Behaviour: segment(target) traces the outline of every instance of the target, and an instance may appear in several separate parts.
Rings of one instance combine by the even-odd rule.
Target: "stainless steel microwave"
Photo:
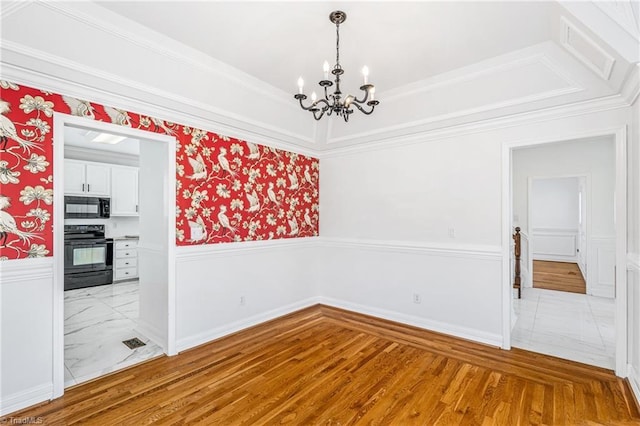
[[[110,199],[107,198],[72,196],[64,196],[65,219],[83,219],[106,218],[110,218]]]

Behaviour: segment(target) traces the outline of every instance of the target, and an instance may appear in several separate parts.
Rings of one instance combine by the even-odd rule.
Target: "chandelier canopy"
[[[339,62],[339,27],[346,19],[346,13],[342,11],[333,11],[329,16],[330,21],[336,25],[336,62],[331,72],[334,76],[334,81],[329,80],[329,74],[330,68],[329,63],[325,61],[323,67],[324,75],[324,79],[319,82],[320,87],[324,90],[324,97],[318,99],[316,93],[312,91],[311,98],[311,105],[305,106],[302,102],[308,98],[303,92],[304,82],[301,76],[298,80],[299,93],[293,97],[299,101],[302,108],[312,113],[315,120],[319,120],[326,114],[328,116],[335,114],[342,117],[346,123],[349,119],[349,117],[354,111],[353,106],[363,113],[367,115],[371,114],[379,101],[374,99],[375,93],[375,86],[368,83],[368,78],[369,70],[365,65],[362,70],[364,82],[360,88],[364,93],[360,99],[348,93],[344,98],[340,87],[341,77],[344,71]],[[333,93],[329,93],[329,88],[335,85]]]

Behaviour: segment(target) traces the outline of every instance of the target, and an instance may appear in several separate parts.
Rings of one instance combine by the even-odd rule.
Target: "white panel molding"
[[[5,285],[18,282],[45,279],[53,279],[53,256],[48,256],[50,257],[21,259],[0,261],[0,275],[2,278],[0,285]]]
[[[237,321],[194,335],[182,338],[178,340],[176,345],[178,353],[180,352],[248,328],[314,305],[319,303],[320,298],[316,297],[312,297],[271,310]]]
[[[513,98],[486,104],[473,108],[464,109],[449,113],[437,115],[407,123],[377,129],[372,131],[340,137],[328,137],[327,141],[328,145],[346,142],[386,132],[392,132],[400,129],[420,127],[430,124],[447,120],[518,105],[583,91],[586,90],[565,72],[560,69],[545,53],[537,53],[495,65],[486,65],[478,70],[470,72],[465,68],[447,74],[445,78],[439,76],[399,88],[389,95],[383,93],[379,95],[385,102],[400,101],[405,98],[414,97],[423,97],[433,90],[475,80],[501,72],[538,64],[542,65],[554,75],[562,80],[567,86],[530,95]],[[330,121],[328,135],[332,133],[333,126]],[[459,74],[464,70],[465,74]]]
[[[394,89],[393,93],[383,92],[377,96],[384,96],[385,102],[395,100],[400,100],[412,96],[423,96],[437,88],[450,86],[464,82],[476,80],[481,77],[494,74],[498,72],[515,70],[517,68],[529,65],[542,64],[566,83],[567,87],[558,89],[562,94],[571,93],[584,90],[578,83],[565,72],[555,65],[545,53],[537,53],[522,57],[493,65],[486,65],[477,70],[470,72],[467,71],[468,67],[445,74],[443,79],[442,75]],[[530,96],[515,99],[490,105],[508,106],[514,104],[551,97],[555,95],[544,92],[536,95],[531,95],[535,98],[529,100]],[[497,108],[494,106],[489,109]]]
[[[34,405],[51,399],[53,387],[52,383],[51,384],[40,385],[12,395],[2,395],[0,406],[0,417]],[[32,418],[35,420],[42,419],[42,423],[44,422],[44,418]],[[10,424],[12,420],[8,419],[8,424]],[[33,423],[39,423],[41,422],[33,421]],[[23,420],[27,418],[19,418]]]
[[[0,2],[0,19],[4,19],[24,8],[28,6],[34,2],[34,0],[21,0],[23,1],[4,2]]]
[[[409,253],[420,253],[437,256],[441,256],[470,258],[484,260],[501,260],[501,246],[464,244],[428,243],[419,243],[407,241],[368,240],[360,239],[346,239],[321,237],[319,240],[320,245],[327,247],[348,248],[356,248],[366,250],[372,250],[388,252]]]
[[[39,5],[46,7],[55,12],[63,14],[79,22],[119,38],[143,48],[171,59],[233,81],[254,91],[261,96],[265,96],[287,108],[292,108],[289,94],[224,62],[220,61],[151,29],[143,28],[138,24],[109,10],[88,2],[81,7],[91,9],[93,13],[86,13],[80,10],[74,2],[61,2],[39,1]],[[129,28],[138,28],[138,32],[129,31],[124,29],[125,25]],[[119,26],[116,21],[124,24]]]
[[[627,101],[620,95],[612,95],[596,99],[577,102],[565,105],[489,119],[480,120],[473,122],[436,129],[411,128],[406,126],[388,133],[383,130],[353,136],[351,141],[356,142],[366,136],[366,142],[344,147],[330,149],[320,153],[319,158],[328,158],[346,156],[364,152],[411,145],[451,138],[482,133],[499,129],[535,124],[594,113],[620,109],[628,107]],[[578,131],[576,137],[580,136]]]
[[[631,105],[635,102],[640,94],[640,63],[633,65],[623,83],[621,90],[621,94],[627,102]]]
[[[562,229],[540,228],[533,228],[532,237],[534,244],[533,259],[538,260],[543,260],[567,262],[577,262],[577,237],[578,233],[577,229]]]
[[[221,256],[242,255],[250,252],[268,250],[294,248],[303,248],[314,247],[318,241],[320,237],[303,237],[303,238],[237,242],[188,246],[180,246],[176,247],[176,258],[178,262],[200,261],[204,258],[215,256]]]
[[[363,305],[328,297],[319,297],[319,303],[326,305],[380,318],[413,326],[432,331],[449,335],[498,347],[502,346],[502,336],[499,334],[491,333],[466,327],[459,326],[392,311]]]
[[[571,53],[585,65],[599,76],[605,80],[609,80],[615,60],[611,55],[589,36],[582,31],[565,17],[561,16],[562,28],[562,34],[561,43],[564,48]],[[597,66],[594,62],[577,49],[571,42],[576,37],[581,37],[584,42],[588,44],[591,48],[599,54],[604,62],[602,68]]]
[[[588,279],[587,288],[587,293],[595,296],[612,298],[615,297],[615,273],[616,241],[615,237],[593,236],[588,240],[589,248],[589,260],[587,265],[588,271],[587,275]]]
[[[317,156],[315,150],[304,147],[295,142],[301,141],[308,144],[315,144],[313,138],[265,123],[259,122],[168,91],[125,78],[44,52],[9,41],[3,40],[1,53],[5,60],[1,61],[2,78],[13,82],[83,99],[117,108],[231,136],[239,139],[313,156]],[[55,77],[52,74],[40,71],[51,67],[57,67],[85,75],[95,83],[90,86]],[[42,67],[37,71],[5,62],[7,53],[22,55],[41,62]],[[106,83],[117,85],[129,91],[140,93],[147,99],[137,99],[112,93],[99,88]],[[149,99],[162,99],[162,103]]]
[[[627,269],[631,271],[635,271],[640,273],[640,253],[628,253],[627,260]]]

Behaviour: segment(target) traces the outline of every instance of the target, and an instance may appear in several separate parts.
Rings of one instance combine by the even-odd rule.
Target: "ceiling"
[[[85,129],[68,126],[64,126],[64,142],[65,146],[69,146],[107,152],[125,154],[131,156],[139,156],[139,140],[131,138],[127,138],[115,144],[110,144],[94,142],[93,140],[100,135],[107,135],[109,134]]]
[[[347,21],[340,27],[341,49],[341,62],[345,71],[345,86],[358,88],[361,84],[360,71],[365,64],[370,68],[370,79],[381,92],[555,38],[560,7],[556,2],[268,2],[170,1],[154,2],[152,11],[149,2],[131,1],[105,2],[97,3],[112,11],[232,66],[287,92],[296,93],[296,80],[300,76],[313,85],[322,78],[322,64],[326,58],[332,65],[335,61],[335,26],[327,19],[330,12],[338,9],[347,12]]]

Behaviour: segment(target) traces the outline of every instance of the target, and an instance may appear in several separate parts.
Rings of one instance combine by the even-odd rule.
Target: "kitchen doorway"
[[[85,299],[75,305],[76,312],[69,312],[70,317],[80,313],[93,302],[97,302],[100,310],[109,318],[108,309],[116,307],[121,328],[127,322],[135,325],[135,332],[142,340],[157,344],[155,349],[151,346],[147,355],[175,354],[175,285],[174,260],[175,244],[173,236],[175,232],[175,141],[174,137],[69,115],[55,113],[54,118],[54,141],[64,141],[66,132],[72,130],[139,140],[138,178],[140,189],[136,205],[129,205],[121,199],[116,204],[120,211],[139,210],[139,240],[134,240],[128,227],[117,233],[119,238],[113,242],[113,256],[115,284],[90,287],[83,291]],[[54,357],[54,397],[62,396],[65,388],[65,351],[65,246],[64,231],[65,203],[64,196],[68,189],[62,187],[66,183],[65,172],[71,170],[65,162],[65,143],[54,143],[54,339],[53,343]],[[138,300],[137,309],[128,310],[118,303],[131,299],[134,292]],[[126,175],[125,182],[130,176],[125,174],[132,169],[121,165],[114,176]],[[120,351],[135,350],[136,342],[129,342],[134,349],[127,349],[124,342],[113,342],[121,345]],[[132,279],[126,274],[139,272],[138,280]],[[84,329],[80,321],[74,328],[80,333]],[[133,244],[136,252],[135,262],[131,256]],[[92,225],[91,230],[101,231],[99,225]],[[68,177],[75,179],[74,173],[70,172]],[[128,363],[121,363],[119,367],[127,367]]]

